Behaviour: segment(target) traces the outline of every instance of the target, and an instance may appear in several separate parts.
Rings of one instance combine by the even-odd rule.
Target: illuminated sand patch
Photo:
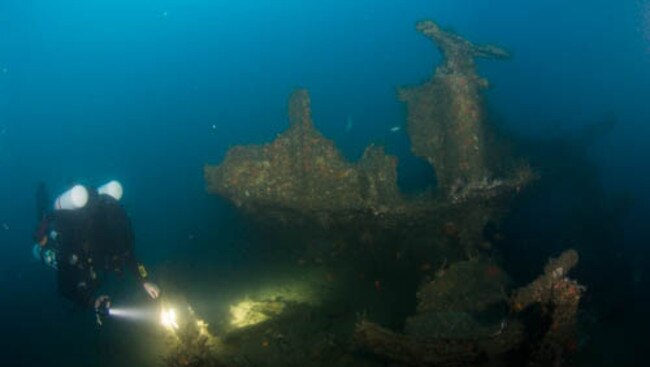
[[[325,277],[322,271],[315,271],[307,272],[303,271],[299,274],[287,274],[266,280],[255,290],[246,296],[235,301],[229,307],[229,325],[233,328],[238,329],[259,324],[269,320],[283,313],[289,303],[316,306],[328,295],[331,289],[324,287]]]

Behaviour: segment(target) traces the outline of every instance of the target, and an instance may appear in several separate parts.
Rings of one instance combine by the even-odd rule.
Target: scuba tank
[[[55,201],[54,206],[55,210],[73,210],[83,208],[87,203],[89,198],[89,194],[87,190],[84,186],[80,185],[75,185],[70,189],[59,196]]]
[[[123,190],[122,186],[118,180],[113,180],[97,188],[97,193],[108,195],[112,197],[118,201],[122,198],[123,194]]]

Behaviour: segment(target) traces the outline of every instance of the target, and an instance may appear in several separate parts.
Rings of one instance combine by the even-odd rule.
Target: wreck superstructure
[[[289,100],[289,129],[279,135],[272,143],[261,146],[238,147],[231,149],[223,163],[217,167],[208,166],[204,169],[208,190],[228,198],[238,206],[261,213],[286,210],[308,215],[364,211],[399,205],[403,200],[397,186],[396,175],[397,159],[386,155],[381,148],[372,146],[367,148],[361,160],[355,164],[346,161],[333,143],[316,130],[311,115],[311,103],[307,90],[296,90]]]
[[[421,86],[399,90],[399,98],[406,102],[408,114],[408,133],[415,154],[426,159],[433,167],[438,178],[437,194],[429,197],[407,198],[399,190],[397,183],[397,158],[384,153],[382,147],[368,146],[361,159],[354,163],[346,161],[332,142],[316,130],[311,114],[311,102],[307,90],[297,90],[290,98],[288,111],[290,126],[272,142],[261,146],[240,146],[230,149],[222,164],[215,166],[207,165],[204,172],[209,192],[219,194],[255,217],[286,224],[303,223],[308,219],[325,226],[356,226],[360,222],[370,222],[380,227],[397,228],[406,223],[439,229],[446,225],[456,227],[464,247],[471,247],[480,242],[480,234],[487,222],[498,219],[508,200],[535,176],[525,165],[513,166],[500,177],[490,171],[486,153],[490,148],[485,139],[485,114],[480,91],[488,82],[477,75],[474,59],[478,57],[506,58],[509,54],[494,46],[477,46],[452,33],[443,31],[432,21],[418,23],[417,29],[436,43],[444,57],[431,80]]]
[[[424,21],[417,24],[417,29],[436,44],[442,56],[442,63],[436,69],[432,79],[418,87],[400,89],[399,98],[407,104],[408,112],[408,128],[414,154],[425,159],[435,168],[439,189],[452,194],[469,185],[474,185],[492,179],[486,151],[490,148],[486,143],[485,132],[485,113],[480,91],[488,86],[488,81],[477,74],[475,61],[477,57],[500,59],[508,58],[509,54],[504,50],[495,46],[477,46],[453,33],[445,31],[431,21]]]

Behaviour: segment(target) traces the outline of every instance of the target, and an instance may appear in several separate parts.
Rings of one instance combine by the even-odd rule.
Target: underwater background
[[[395,97],[397,87],[416,85],[429,78],[440,57],[434,45],[414,29],[417,21],[430,18],[477,44],[497,43],[514,55],[507,61],[478,61],[479,73],[491,82],[485,92],[490,119],[540,175],[543,182],[525,194],[503,221],[506,240],[496,249],[513,281],[520,286],[535,278],[548,258],[570,247],[579,250],[582,259],[573,276],[588,288],[581,306],[582,330],[574,365],[644,365],[647,359],[650,248],[649,222],[650,190],[650,1],[499,1],[477,0],[433,1],[252,1],[152,1],[0,0],[0,311],[2,366],[160,365],[166,352],[157,329],[125,321],[98,331],[92,313],[77,311],[56,292],[55,274],[31,257],[32,235],[36,222],[34,194],[39,181],[45,181],[51,194],[65,191],[73,181],[96,185],[118,178],[126,190],[122,201],[134,221],[137,254],[159,278],[164,293],[166,282],[211,324],[220,325],[220,310],[250,286],[295,277],[270,255],[276,245],[253,221],[224,199],[205,191],[204,164],[220,164],[230,146],[267,143],[288,127],[287,100],[296,87],[309,89],[315,126],[350,160],[358,160],[368,144],[378,144],[399,158],[398,183],[404,192],[419,193],[436,181],[431,167],[410,153],[404,104]],[[147,303],[140,291],[129,280],[119,279],[107,286],[117,302]],[[415,298],[386,302],[402,319],[414,309]],[[308,360],[295,361],[295,366],[316,363]]]

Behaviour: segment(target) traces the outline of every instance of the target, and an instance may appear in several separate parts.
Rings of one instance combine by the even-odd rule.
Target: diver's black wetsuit
[[[88,202],[83,208],[75,210],[57,210],[49,214],[39,228],[41,233],[45,227],[56,231],[56,236],[43,237],[43,233],[36,235],[41,245],[53,248],[56,252],[58,275],[58,288],[60,293],[80,306],[87,307],[92,305],[101,281],[101,275],[108,270],[122,273],[123,269],[130,269],[140,282],[145,282],[147,276],[145,268],[138,264],[134,255],[134,237],[130,219],[120,203],[109,195],[94,193],[94,190],[89,190],[90,194]],[[43,239],[47,239],[45,245]]]

